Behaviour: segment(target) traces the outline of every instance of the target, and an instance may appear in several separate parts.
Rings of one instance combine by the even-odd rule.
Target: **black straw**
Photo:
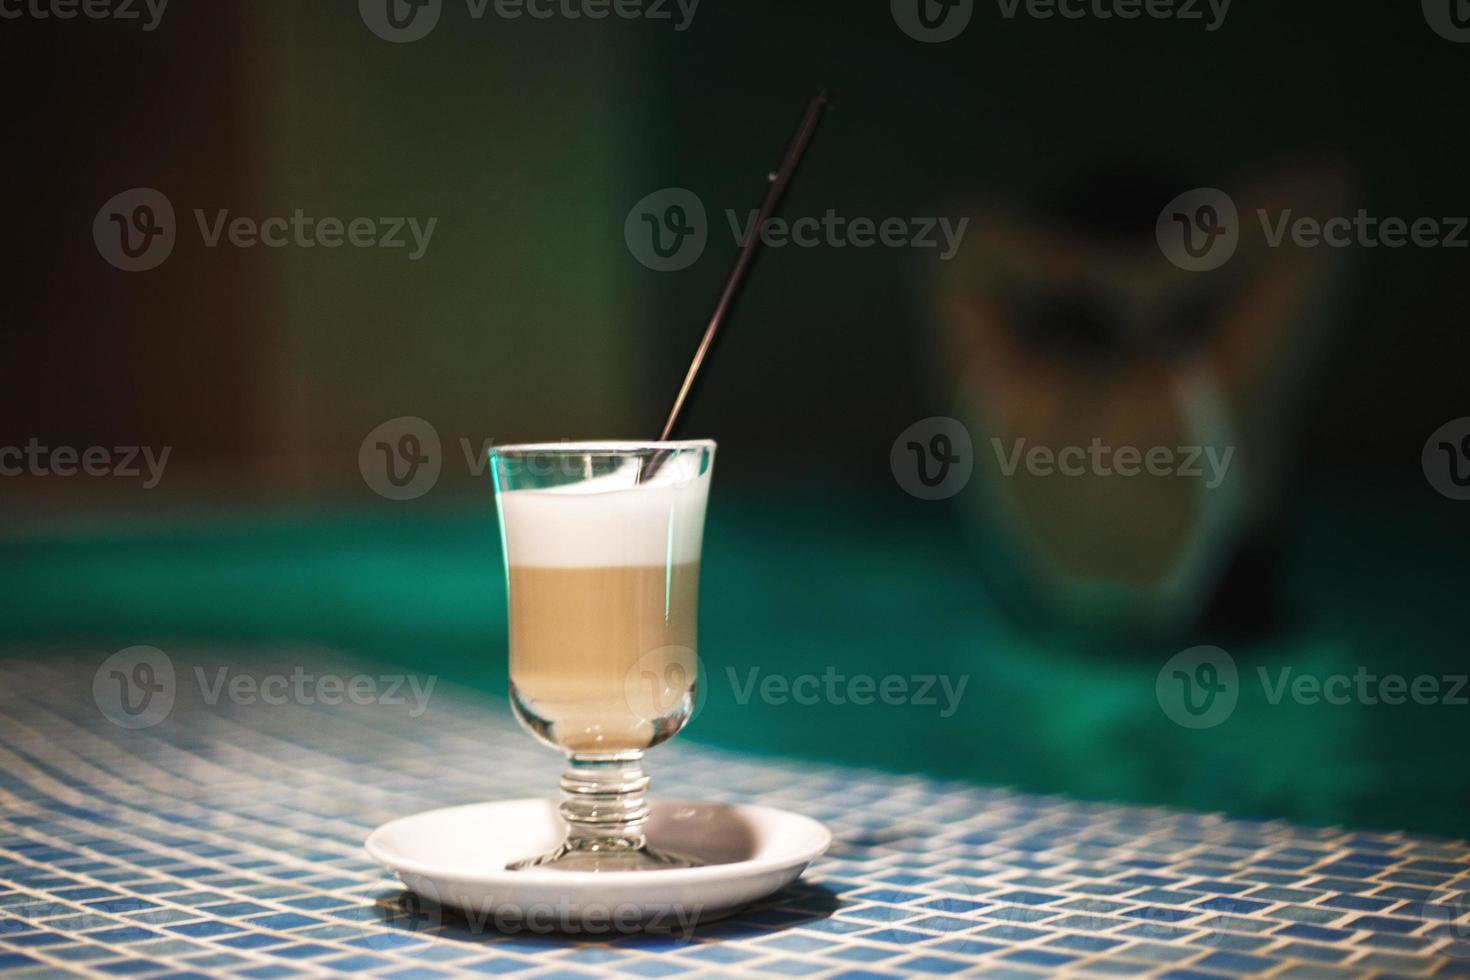
[[[660,441],[669,441],[680,419],[680,414],[700,379],[700,370],[712,350],[722,324],[728,317],[742,289],[762,242],[761,234],[766,223],[776,215],[788,188],[798,169],[830,101],[829,92],[822,90],[810,100],[794,136],[786,151],[779,167],[768,175],[766,191],[755,220],[741,245],[736,259],[661,433]],[[648,476],[657,469],[656,465],[649,468]]]

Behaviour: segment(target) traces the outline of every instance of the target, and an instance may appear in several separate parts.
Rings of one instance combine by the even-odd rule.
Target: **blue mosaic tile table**
[[[740,916],[684,933],[586,939],[481,930],[412,900],[365,857],[361,844],[370,829],[391,818],[432,807],[553,792],[558,760],[522,734],[499,704],[439,687],[416,719],[409,705],[206,702],[181,658],[173,708],[154,726],[130,731],[107,720],[94,700],[93,681],[104,656],[59,658],[0,661],[0,968],[17,975],[290,977],[353,974],[408,978],[491,973],[530,977],[687,976],[1087,975],[1304,977],[1470,975],[1470,848],[1465,842],[1229,820],[1217,816],[1074,802],[872,772],[750,758],[674,740],[649,759],[661,795],[771,803],[825,820],[838,843],[796,886]],[[299,654],[276,667],[287,672],[320,660]],[[271,674],[251,659],[250,676]]]

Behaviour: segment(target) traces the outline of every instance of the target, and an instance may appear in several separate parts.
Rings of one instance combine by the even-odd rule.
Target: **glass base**
[[[608,847],[574,846],[565,844],[546,855],[513,863],[507,866],[508,870],[548,869],[584,872],[650,871],[700,867],[701,863],[692,859],[655,850],[646,846],[631,848],[614,844]]]
[[[646,796],[649,780],[641,767],[641,750],[600,756],[572,753],[561,783],[565,796],[557,809],[567,829],[563,845],[547,854],[508,864],[507,870],[542,868],[571,871],[596,872],[660,870],[697,867],[701,862],[649,848],[644,831],[650,812]]]

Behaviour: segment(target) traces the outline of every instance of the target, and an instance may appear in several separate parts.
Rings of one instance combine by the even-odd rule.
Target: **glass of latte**
[[[711,440],[642,443],[562,443],[497,447],[490,454],[508,582],[510,696],[517,719],[540,741],[565,753],[569,763],[561,781],[566,838],[557,850],[514,864],[512,868],[544,867],[578,871],[619,871],[691,866],[688,859],[650,849],[645,838],[648,778],[642,768],[643,751],[672,737],[692,713],[697,679],[696,629],[701,543],[715,447]]]

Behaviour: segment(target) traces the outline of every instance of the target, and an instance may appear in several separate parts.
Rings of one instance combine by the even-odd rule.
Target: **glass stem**
[[[566,796],[558,808],[567,825],[566,849],[582,851],[640,850],[646,844],[644,829],[650,811],[646,796],[650,780],[641,765],[642,751],[599,756],[572,753],[568,758],[569,766],[562,776],[560,785]]]

